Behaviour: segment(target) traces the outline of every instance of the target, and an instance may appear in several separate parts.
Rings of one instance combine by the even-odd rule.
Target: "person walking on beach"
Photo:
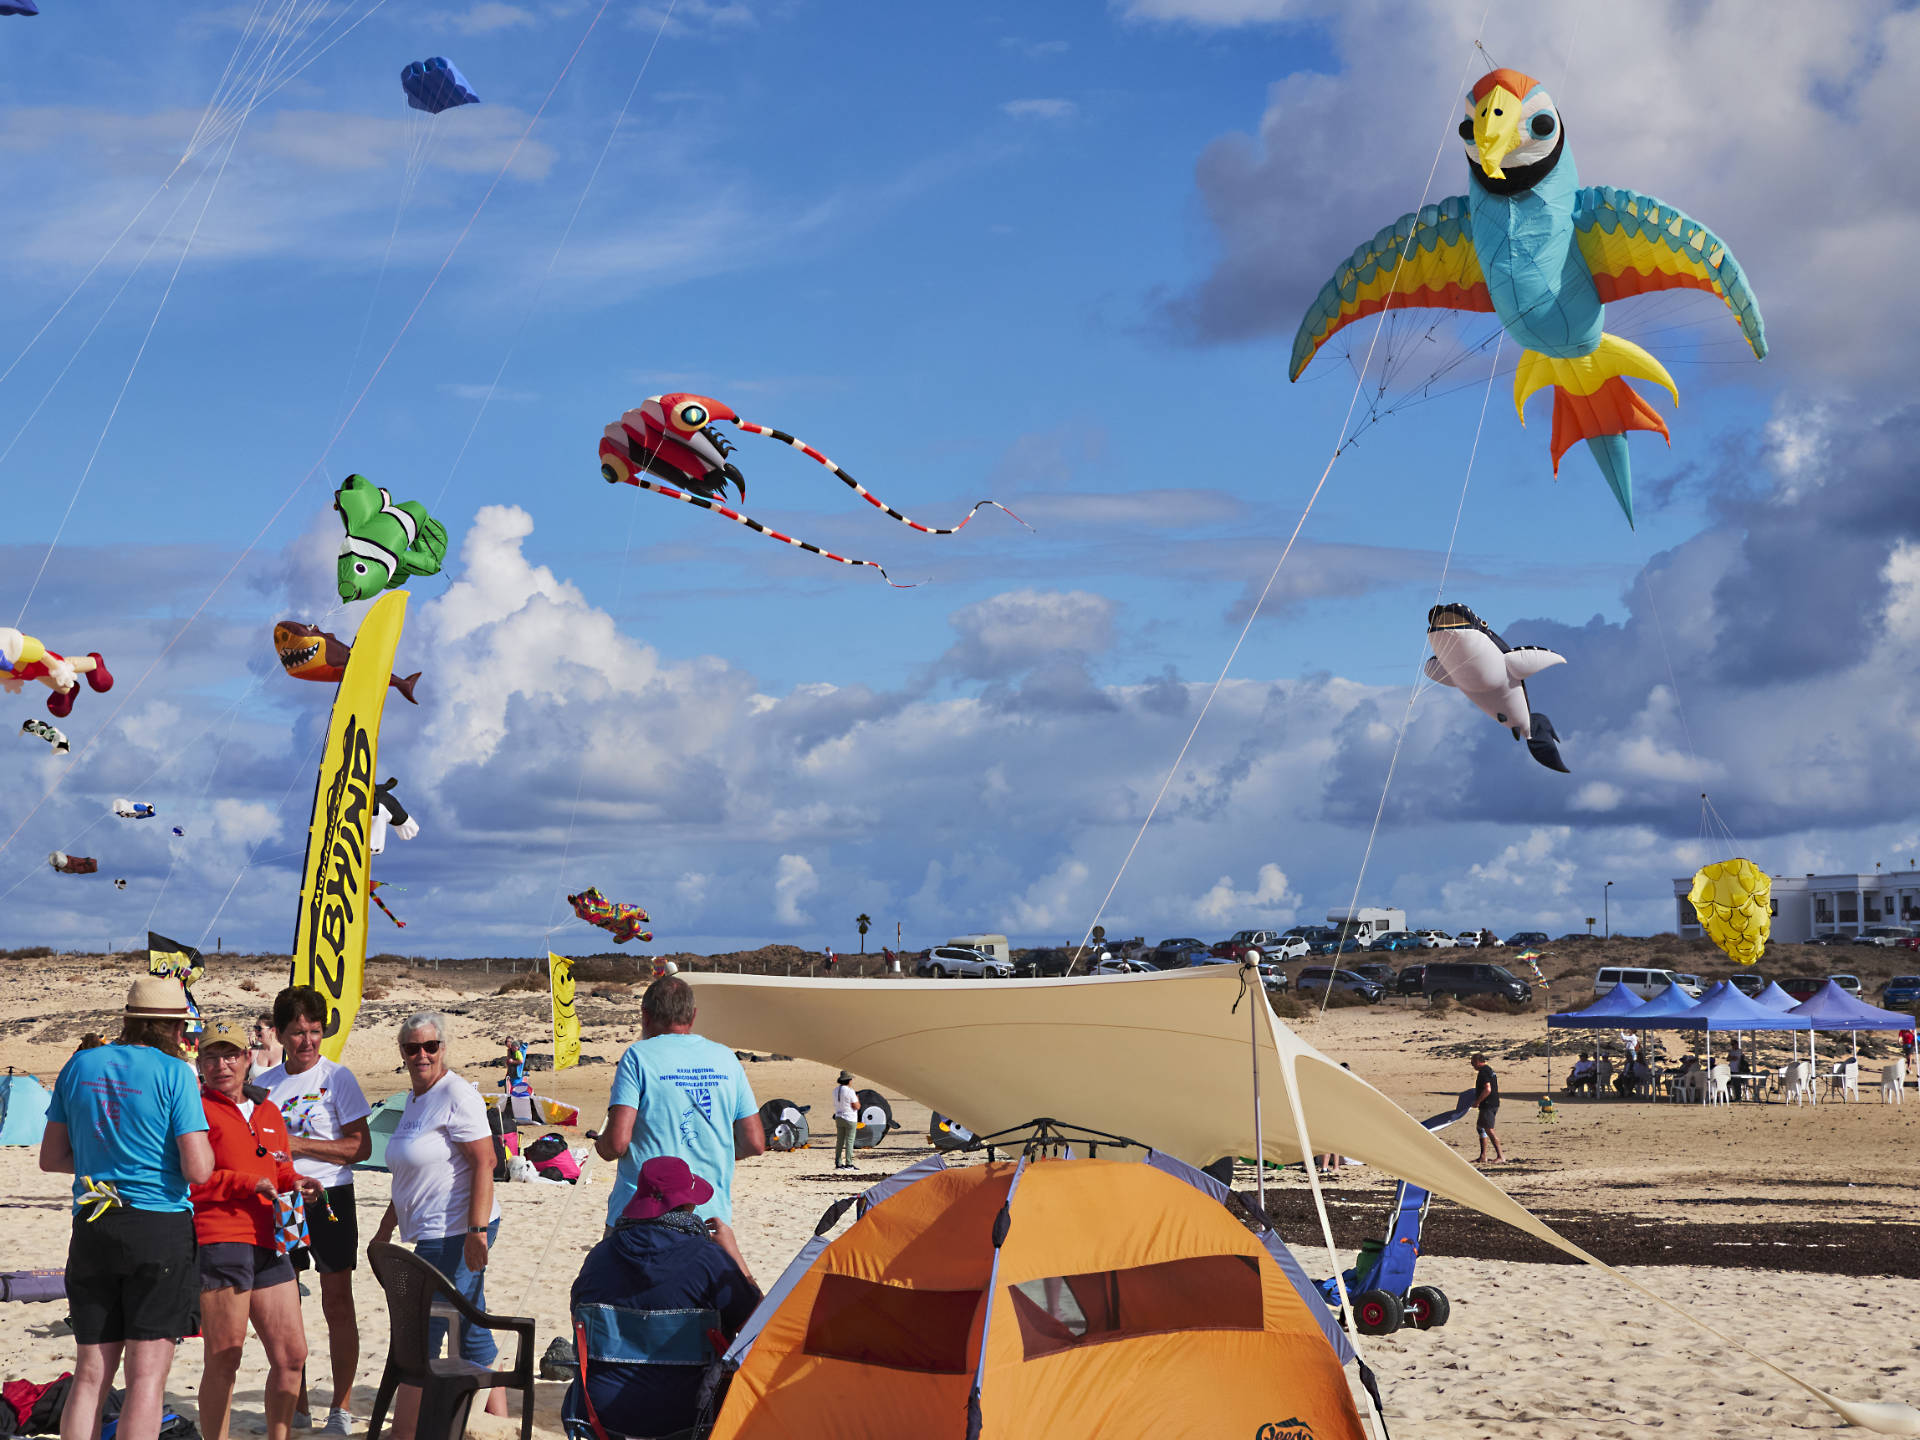
[[[854,1168],[855,1164],[853,1153],[858,1121],[858,1095],[851,1085],[852,1075],[843,1069],[838,1075],[833,1095],[833,1116],[836,1130],[835,1169]]]
[[[1485,1054],[1475,1054],[1470,1058],[1476,1077],[1474,1103],[1477,1108],[1476,1129],[1481,1149],[1476,1163],[1488,1163],[1487,1147],[1490,1143],[1493,1150],[1492,1163],[1504,1163],[1504,1158],[1496,1132],[1497,1117],[1500,1099],[1497,1075]]]
[[[271,1013],[262,1013],[255,1018],[249,1050],[248,1083],[257,1083],[262,1075],[282,1064],[284,1054]]]
[[[322,1313],[327,1329],[331,1385],[329,1412],[321,1428],[327,1434],[344,1436],[352,1434],[352,1384],[361,1349],[352,1286],[360,1248],[353,1166],[371,1154],[370,1107],[353,1072],[320,1053],[327,1013],[326,999],[316,990],[305,986],[284,988],[275,998],[270,1024],[284,1055],[280,1063],[260,1076],[258,1082],[286,1120],[296,1172],[317,1182],[325,1193],[322,1202],[308,1210],[310,1244],[292,1253],[295,1272],[318,1272]],[[311,1403],[304,1377],[295,1411],[311,1426]]]
[[[403,1241],[450,1280],[458,1292],[482,1311],[486,1309],[484,1279],[501,1214],[494,1192],[495,1153],[486,1104],[475,1086],[449,1069],[449,1027],[443,1015],[421,1011],[401,1025],[399,1044],[411,1091],[386,1151],[392,1197],[370,1244],[387,1244],[397,1228]],[[459,1344],[460,1359],[490,1367],[498,1352],[490,1331],[463,1324]],[[402,1386],[395,1401],[394,1440],[412,1440],[420,1399],[418,1387]],[[505,1389],[487,1391],[486,1414],[507,1415]],[[447,1321],[436,1319],[430,1330],[432,1351],[438,1352],[445,1336]]]
[[[308,1349],[292,1262],[278,1243],[277,1204],[280,1194],[296,1190],[316,1207],[323,1193],[318,1182],[295,1171],[284,1118],[264,1090],[246,1083],[250,1042],[236,1026],[219,1025],[204,1032],[196,1063],[214,1160],[212,1176],[191,1188],[199,1256],[201,1331],[206,1349],[197,1406],[203,1440],[227,1440],[233,1389],[250,1321],[270,1363],[263,1391],[268,1440],[287,1440]]]
[[[731,1185],[734,1160],[763,1154],[767,1144],[755,1099],[743,1069],[731,1050],[692,1032],[697,1013],[692,987],[676,975],[653,980],[643,995],[641,1038],[622,1054],[611,1090],[607,1121],[594,1145],[600,1158],[619,1162],[605,1219],[609,1230],[616,1225],[636,1190],[641,1164],[654,1156],[677,1155],[713,1185],[714,1195],[695,1209],[700,1218],[732,1222]]]
[[[199,1268],[189,1185],[207,1180],[215,1163],[194,1072],[180,1057],[189,1008],[178,980],[149,976],[135,980],[128,994],[119,1042],[80,1050],[64,1064],[54,1086],[39,1157],[42,1172],[74,1174],[74,1214],[64,1281],[78,1354],[60,1425],[61,1440],[94,1440],[109,1384],[124,1359],[127,1384],[117,1430],[119,1440],[157,1440],[175,1343],[199,1329]]]

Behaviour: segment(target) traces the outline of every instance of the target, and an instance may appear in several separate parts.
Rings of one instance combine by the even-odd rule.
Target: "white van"
[[[944,943],[951,947],[966,947],[981,951],[1004,963],[1012,965],[1009,938],[1003,934],[970,934],[953,937]]]
[[[1677,986],[1682,993],[1697,1001],[1703,991],[1698,984],[1689,984],[1679,973],[1664,969],[1617,967],[1599,969],[1594,984],[1595,996],[1603,996],[1611,992],[1617,983],[1624,983],[1631,992],[1643,1000],[1654,1000],[1670,985]]]

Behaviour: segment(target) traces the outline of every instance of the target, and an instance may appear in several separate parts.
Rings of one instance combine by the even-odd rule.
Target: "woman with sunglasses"
[[[204,1368],[198,1396],[200,1429],[206,1440],[227,1440],[231,1401],[249,1321],[259,1336],[270,1365],[263,1396],[268,1440],[287,1440],[307,1350],[293,1266],[277,1237],[276,1202],[278,1195],[298,1189],[308,1201],[319,1201],[320,1185],[294,1171],[285,1121],[264,1091],[248,1084],[249,1039],[236,1025],[222,1024],[203,1033],[196,1063],[214,1157],[212,1176],[191,1188],[199,1249],[201,1329],[205,1344]]]
[[[402,1240],[443,1274],[467,1300],[485,1310],[484,1274],[491,1245],[498,1235],[500,1212],[492,1187],[496,1156],[486,1106],[475,1086],[449,1070],[448,1022],[437,1012],[419,1012],[400,1026],[400,1050],[412,1091],[386,1149],[392,1199],[370,1243],[388,1243],[397,1227]],[[462,1325],[460,1357],[474,1364],[491,1365],[498,1348],[488,1331]],[[401,1387],[394,1413],[394,1440],[411,1440],[419,1399],[417,1388]],[[507,1415],[505,1390],[488,1391],[487,1413]],[[433,1321],[434,1346],[437,1350],[447,1322]]]

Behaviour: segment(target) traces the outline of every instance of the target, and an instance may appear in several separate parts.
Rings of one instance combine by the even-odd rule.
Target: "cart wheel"
[[[1406,1317],[1418,1328],[1424,1330],[1445,1325],[1450,1317],[1450,1301],[1438,1287],[1416,1286],[1409,1292],[1406,1308]]]
[[[1400,1301],[1388,1291],[1372,1290],[1362,1294],[1354,1300],[1353,1307],[1360,1333],[1367,1335],[1391,1335],[1400,1328],[1403,1320],[1403,1308]]]

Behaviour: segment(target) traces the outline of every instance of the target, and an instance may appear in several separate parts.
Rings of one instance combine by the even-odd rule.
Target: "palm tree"
[[[864,956],[864,940],[872,922],[869,915],[862,913],[857,916],[855,921],[860,937],[860,953]]]

